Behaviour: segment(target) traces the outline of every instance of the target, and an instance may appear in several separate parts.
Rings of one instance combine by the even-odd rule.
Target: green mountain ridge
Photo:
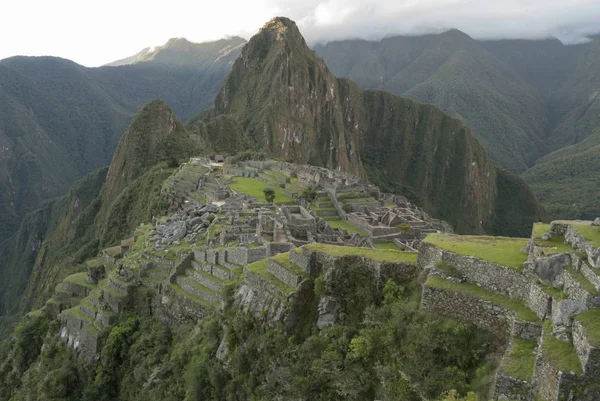
[[[64,59],[49,57],[14,57],[0,61],[0,242],[14,233],[26,213],[40,207],[44,201],[63,195],[69,186],[86,174],[109,163],[120,136],[137,110],[152,99],[161,98],[167,101],[182,120],[187,120],[210,105],[236,54],[230,47],[241,43],[238,37],[216,43],[201,54],[194,54],[194,63],[173,68],[168,65],[153,62],[115,67],[86,68]]]
[[[532,94],[533,88],[510,69],[501,63],[478,42],[458,30],[452,30],[442,34],[413,37],[390,37],[377,42],[363,41],[330,42],[314,48],[335,74],[352,79],[360,86],[367,89],[382,89],[424,103],[429,103],[464,121],[476,134],[492,158],[499,166],[514,172],[522,172],[542,155],[546,146],[542,139],[548,122],[544,114],[543,104]]]

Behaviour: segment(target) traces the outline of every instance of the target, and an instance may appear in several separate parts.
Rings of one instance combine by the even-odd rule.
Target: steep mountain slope
[[[477,133],[480,140],[492,158],[502,167],[515,172],[520,172],[531,166],[537,158],[546,153],[543,138],[548,122],[542,102],[536,97],[535,90],[508,67],[501,63],[478,42],[456,29],[442,34],[413,37],[393,37],[374,42],[360,40],[332,42],[314,48],[336,75],[350,78],[363,88],[383,89],[423,103],[430,103],[463,121]]]
[[[523,174],[524,178],[530,185],[552,216],[559,216],[566,219],[593,219],[600,216],[600,208],[598,204],[598,189],[600,185],[600,128],[596,128],[593,134],[578,144],[567,147],[552,153],[546,157],[547,161],[540,162]]]
[[[155,49],[146,48],[134,55],[127,58],[106,64],[106,66],[119,66],[145,62],[149,62],[157,64],[177,65],[181,66],[183,65],[206,69],[221,66],[225,63],[233,63],[238,56],[246,40],[240,37],[233,37],[210,42],[194,43],[189,41],[184,38],[172,38],[165,45],[154,48]]]
[[[187,120],[211,103],[231,65],[236,52],[229,52],[217,60],[209,59],[211,66],[203,69],[193,65],[176,67],[161,64],[143,63],[119,67],[85,68],[67,60],[48,57],[31,58],[17,57],[0,61],[0,243],[15,231],[26,213],[40,206],[43,201],[62,195],[75,180],[92,171],[109,163],[120,136],[137,110],[153,98],[162,98],[174,107],[176,114]],[[200,61],[199,54],[193,58]]]
[[[140,223],[150,221],[152,217],[165,211],[167,205],[160,192],[162,183],[180,162],[199,152],[198,145],[190,137],[181,124],[164,102],[156,100],[143,107],[123,135],[109,168],[100,170],[87,176],[63,197],[50,202],[43,208],[30,214],[15,235],[0,245],[0,295],[0,315],[29,310],[50,295],[53,288],[52,284],[71,272],[75,266],[87,258],[96,254],[100,248],[113,245],[131,233]]]
[[[211,135],[232,138],[225,147],[212,144],[215,151],[240,151],[246,149],[246,145],[274,156],[328,167],[366,176],[385,190],[403,193],[436,215],[450,222],[460,232],[524,232],[525,227],[509,227],[495,224],[500,199],[508,199],[503,196],[504,186],[496,186],[497,172],[473,134],[459,121],[428,105],[423,105],[382,92],[361,90],[351,81],[335,78],[323,62],[306,45],[295,24],[287,18],[276,18],[263,27],[244,48],[216,98],[214,107],[191,123],[190,128],[208,139],[216,117],[227,120],[226,131]],[[519,192],[511,201],[516,210],[523,213],[524,221],[536,221],[544,215],[527,189],[528,197],[523,198]],[[514,176],[502,174],[510,180],[520,180]],[[231,143],[238,143],[240,147],[232,150]]]
[[[547,106],[547,113],[551,123],[550,129],[547,135],[548,149],[552,151],[580,142],[593,133],[594,129],[600,124],[600,105],[599,101],[600,83],[600,74],[597,69],[600,62],[600,40],[596,39],[588,43],[578,45],[566,46],[556,40],[536,41],[496,41],[484,42],[484,46],[509,65],[526,80],[536,87],[542,100]]]

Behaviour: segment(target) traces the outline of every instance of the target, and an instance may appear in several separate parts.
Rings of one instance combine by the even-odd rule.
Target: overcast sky
[[[226,36],[238,35],[248,38],[272,17],[279,15],[287,16],[297,22],[303,34],[310,42],[358,37],[372,39],[395,34],[418,34],[443,31],[452,28],[457,28],[476,38],[540,38],[554,36],[566,43],[576,43],[585,40],[587,35],[600,33],[600,0],[257,0],[99,0],[0,0],[0,59],[16,55],[52,55],[70,59],[87,66],[96,66],[132,55],[143,48],[162,45],[171,37],[183,37],[196,42],[213,40]]]

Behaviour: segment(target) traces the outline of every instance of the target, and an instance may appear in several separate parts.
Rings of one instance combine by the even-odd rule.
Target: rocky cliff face
[[[265,152],[270,156],[337,169],[368,178],[386,191],[402,193],[454,226],[460,232],[478,233],[489,232],[503,233],[504,227],[495,226],[498,195],[504,190],[497,184],[497,172],[472,132],[461,122],[428,105],[423,105],[380,91],[362,91],[352,81],[335,78],[321,59],[307,46],[294,22],[286,18],[275,18],[269,22],[246,45],[218,94],[213,108],[196,119],[194,128],[215,151],[232,153],[250,148]],[[525,204],[534,206],[523,212],[523,219],[530,223],[539,219],[542,212],[533,196],[527,196]],[[226,124],[227,130],[218,131],[217,118],[238,122]],[[222,145],[208,140],[220,136]]]

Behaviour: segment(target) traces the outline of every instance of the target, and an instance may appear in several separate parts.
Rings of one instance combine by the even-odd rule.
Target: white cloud
[[[95,2],[76,0],[19,0],[0,4],[0,59],[18,54],[33,55],[52,55],[68,58],[85,65],[95,66],[130,55],[144,48],[162,44],[172,37],[185,37],[193,41],[213,40],[229,35],[251,36],[269,19],[278,15],[285,15],[297,21],[302,32],[309,41],[329,40],[360,37],[372,39],[394,34],[418,34],[442,31],[451,28],[457,28],[476,38],[540,38],[554,36],[568,43],[581,42],[588,35],[600,32],[600,1],[596,0],[380,0],[227,0],[217,1],[161,0],[106,0]]]

